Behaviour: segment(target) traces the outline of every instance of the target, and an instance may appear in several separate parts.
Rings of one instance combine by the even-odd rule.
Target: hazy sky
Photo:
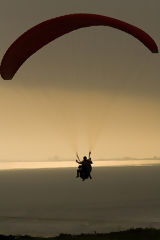
[[[79,151],[82,155],[92,147],[95,158],[132,156],[138,157],[160,155],[159,143],[160,139],[160,113],[159,109],[160,105],[160,70],[159,65],[160,55],[151,53],[138,41],[132,37],[120,31],[107,27],[92,27],[73,32],[64,36],[49,44],[35,54],[24,64],[11,81],[0,80],[0,160],[9,159],[19,159],[24,160],[52,158],[56,155],[68,158],[73,158],[74,152]],[[95,13],[121,19],[137,26],[149,33],[160,47],[160,34],[159,30],[160,16],[160,0],[155,0],[59,0],[0,0],[0,20],[1,37],[0,60],[13,41],[27,29],[45,20],[70,13]]]

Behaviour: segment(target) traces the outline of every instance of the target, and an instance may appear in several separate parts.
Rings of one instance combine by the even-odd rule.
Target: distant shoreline
[[[2,160],[1,158],[0,163],[6,162],[9,163],[22,162],[20,163],[26,162],[30,163],[43,162],[53,163],[62,162],[75,162],[76,157],[75,159],[67,159],[59,158],[53,159],[55,158],[51,159],[53,158],[49,159],[34,159],[30,160],[30,159],[23,160],[19,159],[15,160],[16,159],[12,160],[4,159]],[[155,156],[153,157],[146,157],[142,158],[130,157],[124,157],[120,158],[116,157],[112,158],[97,158],[97,159],[93,157],[93,158],[95,162],[104,161],[134,161],[147,160],[152,161],[152,160],[156,161],[160,160],[160,157]]]

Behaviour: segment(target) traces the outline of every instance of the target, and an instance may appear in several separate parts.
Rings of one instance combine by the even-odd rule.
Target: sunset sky
[[[93,157],[97,159],[129,156],[134,157],[145,157],[160,156],[160,93],[160,55],[151,53],[138,40],[123,32],[107,27],[91,27],[72,32],[60,38],[44,47],[26,61],[11,81],[4,81],[1,77],[0,82],[0,162],[7,161],[35,161],[53,159],[57,156],[64,159],[73,159],[77,150],[82,155],[92,149]],[[8,48],[17,37],[33,26],[48,19],[71,13],[94,13],[120,19],[141,28],[153,37],[159,47],[160,45],[160,0],[154,0],[69,0],[0,0],[0,20],[1,37],[0,60]]]

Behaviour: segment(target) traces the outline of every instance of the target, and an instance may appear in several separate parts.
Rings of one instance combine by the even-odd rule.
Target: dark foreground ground
[[[149,228],[144,229],[140,228],[136,228],[138,229],[132,229],[124,231],[107,233],[105,234],[106,233],[84,234],[78,235],[62,234],[58,235],[60,236],[54,237],[45,238],[43,237],[32,237],[27,235],[21,236],[15,236],[11,235],[7,236],[3,235],[0,235],[0,240],[93,240],[91,239],[96,240],[160,240],[160,230]]]

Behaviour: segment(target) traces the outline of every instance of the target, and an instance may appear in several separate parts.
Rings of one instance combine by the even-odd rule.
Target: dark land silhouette
[[[159,240],[160,238],[160,229],[148,228],[145,229],[139,228],[135,229],[131,229],[124,231],[115,232],[107,233],[101,233],[85,234],[76,235],[66,234],[62,233],[55,237],[32,237],[28,235],[19,236],[9,235],[8,236],[4,235],[0,235],[0,240],[90,240],[116,240]]]

